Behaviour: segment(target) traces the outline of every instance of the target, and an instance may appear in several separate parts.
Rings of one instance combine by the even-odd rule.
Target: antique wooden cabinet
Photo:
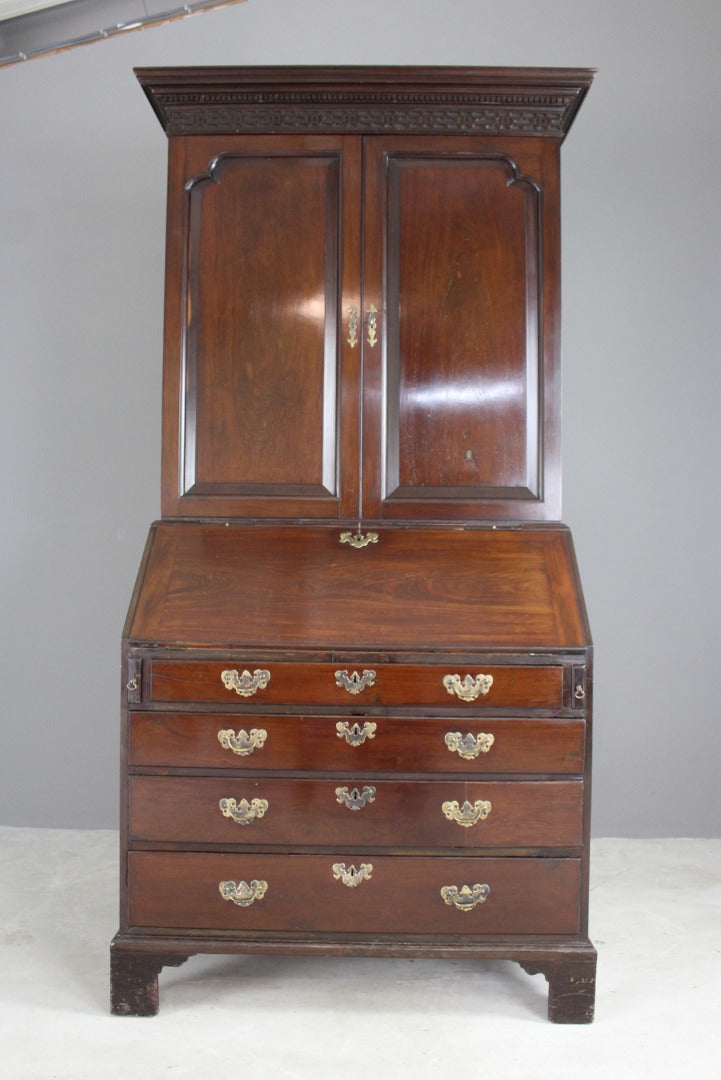
[[[123,635],[121,926],[111,946],[112,1005],[116,1013],[147,1015],[158,1010],[158,971],[201,951],[508,958],[548,977],[550,1019],[580,1023],[592,1019],[596,955],[587,935],[592,647],[570,535],[560,523],[559,148],[593,76],[587,70],[378,68],[146,69],[137,74],[169,137],[161,520],[151,530]]]

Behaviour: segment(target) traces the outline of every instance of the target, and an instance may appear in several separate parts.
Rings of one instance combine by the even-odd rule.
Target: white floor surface
[[[546,1019],[547,984],[542,976],[529,977],[517,964],[494,962],[198,956],[160,976],[160,1013],[154,1018],[111,1017],[108,1004],[108,944],[117,927],[117,836],[113,832],[0,828],[0,1077],[4,1080],[167,1078],[261,1080],[371,1080],[446,1077],[453,1080],[517,1080],[715,1078],[721,1076],[721,840],[597,840],[592,847],[591,937],[599,950],[596,1019],[591,1026],[551,1025]]]

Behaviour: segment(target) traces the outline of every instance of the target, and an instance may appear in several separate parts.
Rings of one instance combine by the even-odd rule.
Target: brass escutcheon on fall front
[[[444,815],[448,820],[466,828],[473,826],[486,819],[493,808],[489,801],[477,800],[472,804],[467,800],[460,806],[456,800],[443,802],[441,809]]]
[[[267,731],[263,729],[251,729],[249,735],[243,728],[236,733],[231,729],[223,729],[218,732],[218,740],[223,748],[231,751],[235,754],[241,756],[247,756],[262,748],[267,738]]]
[[[232,880],[219,882],[219,890],[223,899],[228,900],[241,907],[246,907],[263,898],[268,888],[268,882],[263,880],[253,879],[250,883],[241,880],[237,882]]]
[[[340,543],[346,543],[356,549],[363,549],[369,545],[378,543],[378,532],[370,531],[364,534],[359,530],[355,532],[348,530],[342,531],[340,535]]]
[[[481,753],[488,753],[495,740],[493,734],[479,733],[475,736],[470,732],[463,736],[458,732],[448,732],[445,736],[445,743],[449,751],[458,753],[460,757],[466,760],[471,760],[475,758]]]
[[[464,885],[460,887],[448,885],[441,887],[440,894],[446,904],[455,907],[461,911],[470,911],[479,904],[484,903],[490,893],[489,885],[476,883],[472,886]]]
[[[462,679],[459,674],[446,674],[443,679],[443,684],[449,694],[454,694],[464,701],[473,701],[480,695],[487,694],[493,682],[493,676],[485,674],[478,674],[475,678],[469,674]]]
[[[231,690],[244,697],[249,697],[255,694],[258,689],[265,689],[270,681],[270,671],[263,669],[255,669],[252,675],[246,668],[240,675],[236,669],[222,671],[221,678],[226,689]]]

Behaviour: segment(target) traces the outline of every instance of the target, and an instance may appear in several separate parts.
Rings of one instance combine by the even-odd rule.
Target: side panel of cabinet
[[[164,413],[163,511],[164,515],[291,518],[348,517],[356,512],[358,467],[358,354],[341,333],[342,311],[358,304],[360,196],[360,146],[358,140],[335,137],[199,137],[170,140],[168,263]]]
[[[366,139],[366,164],[364,310],[378,309],[376,343],[364,336],[365,422],[364,457],[364,511],[366,516],[393,519],[545,519],[559,513],[559,454],[557,400],[558,232],[557,147],[554,141],[464,137],[414,138],[378,136]]]

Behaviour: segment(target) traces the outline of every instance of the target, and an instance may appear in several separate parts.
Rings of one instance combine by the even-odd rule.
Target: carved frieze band
[[[550,95],[528,94],[485,94],[481,101],[471,95],[414,95],[414,103],[403,104],[403,94],[369,94],[370,99],[362,98],[339,101],[339,95],[291,93],[257,94],[247,91],[204,92],[200,102],[196,93],[156,91],[154,95],[168,134],[211,132],[235,133],[274,130],[278,132],[321,131],[365,132],[520,133],[539,135],[562,135],[568,127],[568,115],[577,103],[576,93]]]

